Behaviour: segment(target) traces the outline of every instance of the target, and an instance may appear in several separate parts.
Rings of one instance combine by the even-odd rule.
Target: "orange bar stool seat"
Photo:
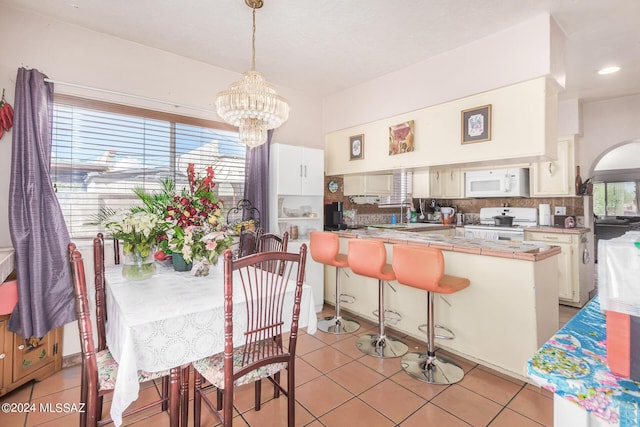
[[[398,282],[404,285],[427,291],[427,317],[426,332],[428,336],[426,353],[410,353],[404,356],[401,362],[401,366],[410,376],[431,384],[452,384],[461,380],[464,376],[464,371],[452,359],[435,354],[435,327],[447,330],[452,336],[438,336],[438,338],[452,339],[454,334],[447,329],[434,324],[434,294],[451,294],[466,288],[471,283],[468,279],[444,274],[444,258],[441,250],[436,248],[405,245],[394,245],[392,265]]]
[[[356,344],[359,349],[366,354],[377,357],[384,358],[400,357],[408,351],[408,346],[403,342],[395,338],[385,335],[384,282],[397,279],[390,264],[386,264],[386,250],[383,242],[375,240],[363,239],[350,239],[348,245],[348,262],[353,273],[372,278],[378,279],[378,312],[379,334],[369,334],[359,337]]]
[[[341,269],[348,266],[347,255],[339,253],[339,238],[337,234],[331,232],[315,231],[310,233],[310,251],[312,257],[316,262],[335,267],[336,271],[335,304],[335,316],[326,317],[318,321],[318,329],[325,332],[339,335],[354,332],[360,327],[359,323],[353,320],[342,318],[341,313],[341,302],[352,302],[354,297],[347,295],[341,293],[340,280],[340,275]]]

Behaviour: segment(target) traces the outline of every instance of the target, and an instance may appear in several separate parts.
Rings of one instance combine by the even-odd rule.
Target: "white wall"
[[[231,83],[240,79],[242,75],[186,58],[111,36],[87,30],[37,15],[0,5],[0,38],[2,45],[0,57],[0,89],[5,87],[7,100],[13,105],[17,69],[23,66],[37,69],[54,80],[111,90],[189,106],[195,108],[177,108],[171,105],[73,88],[68,86],[55,85],[56,92],[75,94],[220,121],[215,113],[214,100],[216,93],[224,89]],[[278,93],[289,100],[291,107],[290,119],[274,133],[274,141],[288,144],[324,148],[324,139],[321,127],[321,100],[285,87],[277,87]],[[8,198],[11,160],[11,132],[0,139],[0,246],[11,246],[8,228]]]

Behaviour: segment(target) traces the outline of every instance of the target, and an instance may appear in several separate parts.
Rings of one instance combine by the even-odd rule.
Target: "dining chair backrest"
[[[245,257],[256,253],[258,248],[258,239],[261,234],[262,236],[262,228],[258,228],[257,230],[252,230],[246,229],[242,226],[240,233],[239,239],[238,254],[238,258]]]
[[[103,233],[99,233],[93,240],[94,277],[96,312],[96,323],[98,343],[97,348],[98,351],[104,350],[107,347],[106,342],[106,323],[107,317],[106,313],[105,272],[104,241]]]
[[[224,419],[232,420],[233,384],[235,380],[258,368],[277,363],[286,363],[288,367],[287,384],[289,407],[289,411],[293,411],[295,402],[293,390],[295,389],[295,359],[302,291],[307,248],[303,243],[298,253],[276,252],[263,252],[234,260],[230,251],[226,251],[224,259],[225,336],[224,359],[224,395],[223,402],[230,402],[224,406]],[[240,311],[237,315],[246,316],[247,326],[243,343],[234,342],[233,337],[234,311],[233,287],[241,286],[244,292],[246,313]],[[285,295],[294,285],[292,312],[285,313]],[[286,321],[291,322],[288,347],[283,348],[283,326]],[[234,361],[234,348],[244,344],[241,360]],[[274,274],[269,271],[282,271],[284,274]],[[234,277],[238,279],[238,283],[234,283]]]
[[[258,238],[257,252],[287,252],[289,233],[285,231],[282,236],[272,233],[265,233],[261,234]]]
[[[84,264],[81,253],[76,247],[74,243],[70,243],[68,247],[69,259],[74,292],[79,331],[81,344],[82,358],[81,385],[81,399],[86,406],[81,417],[86,417],[86,425],[96,425],[97,421],[98,389],[98,373],[95,349],[91,324],[89,302],[88,302]]]

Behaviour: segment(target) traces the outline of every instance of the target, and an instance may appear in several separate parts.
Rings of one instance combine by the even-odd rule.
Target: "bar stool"
[[[390,265],[386,263],[386,250],[382,241],[363,239],[350,239],[348,245],[348,258],[349,266],[354,273],[368,277],[378,279],[379,293],[378,321],[379,325],[379,334],[369,334],[359,337],[356,344],[359,349],[366,354],[377,357],[384,358],[400,357],[408,351],[408,347],[403,341],[385,335],[384,281],[395,280],[396,276]]]
[[[328,333],[338,334],[352,333],[361,327],[357,321],[341,318],[341,304],[343,295],[340,286],[340,274],[341,268],[348,266],[347,255],[339,253],[339,238],[337,234],[330,232],[315,231],[310,233],[310,249],[312,258],[317,262],[335,267],[336,271],[335,304],[335,316],[326,317],[318,322],[317,328]]]
[[[443,294],[451,294],[459,291],[469,286],[470,281],[468,279],[444,274],[444,258],[441,250],[436,248],[404,245],[394,245],[392,265],[398,282],[402,284],[427,291],[427,353],[410,353],[404,356],[401,362],[401,366],[410,376],[431,384],[452,384],[461,380],[465,372],[450,358],[435,354],[435,327],[445,329],[452,336],[437,336],[438,338],[453,339],[454,335],[452,331],[434,324],[434,293]]]

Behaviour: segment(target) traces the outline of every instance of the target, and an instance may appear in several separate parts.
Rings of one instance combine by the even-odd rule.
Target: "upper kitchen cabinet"
[[[430,172],[430,197],[435,198],[463,198],[463,181],[462,177],[463,173],[460,169],[437,169]]]
[[[392,175],[384,174],[380,175],[376,174],[369,175],[360,174],[356,175],[345,175],[343,180],[344,192],[344,196],[371,195],[391,195],[393,190],[393,182]]]
[[[417,170],[413,172],[412,195],[413,198],[428,198],[432,197],[430,189],[430,174],[428,170]]]
[[[571,196],[575,195],[574,179],[575,162],[574,139],[569,137],[560,139],[557,144],[557,160],[534,163],[532,170],[533,175],[531,178],[531,197],[537,197],[564,196]]]
[[[280,144],[273,144],[271,147],[271,164],[270,168],[275,171],[275,183],[277,190],[277,194],[282,195],[324,196],[324,154],[323,150],[305,147]]]

